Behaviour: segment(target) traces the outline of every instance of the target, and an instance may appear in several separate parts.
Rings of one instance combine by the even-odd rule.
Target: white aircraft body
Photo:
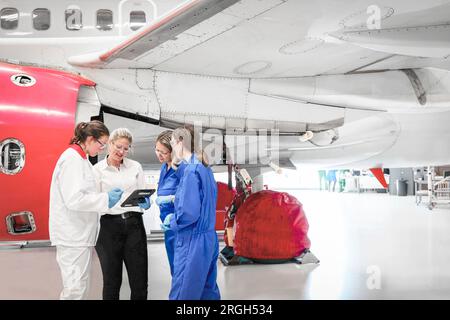
[[[449,59],[450,49],[449,1],[415,1],[399,0],[379,1],[373,6],[372,1],[230,0],[177,1],[161,0],[64,0],[16,1],[1,0],[0,57],[4,62],[61,69],[80,74],[95,82],[96,102],[78,107],[76,121],[86,120],[104,111],[118,110],[138,115],[162,127],[173,127],[187,123],[201,123],[204,128],[231,135],[275,130],[280,133],[278,142],[266,149],[276,152],[280,164],[298,166],[307,165],[362,168],[400,167],[448,164],[450,159],[450,129]],[[309,131],[314,135],[309,139],[301,139]],[[255,156],[251,151],[246,160]],[[241,143],[249,145],[250,138]]]

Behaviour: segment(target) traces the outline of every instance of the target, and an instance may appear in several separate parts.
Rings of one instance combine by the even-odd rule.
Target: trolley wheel
[[[430,211],[431,210],[435,207],[435,204],[433,203],[431,203],[427,205],[427,207]]]

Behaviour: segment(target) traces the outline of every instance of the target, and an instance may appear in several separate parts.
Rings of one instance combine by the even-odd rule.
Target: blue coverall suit
[[[175,170],[172,168],[167,169],[167,163],[164,163],[161,168],[159,179],[157,194],[158,196],[162,196],[175,195],[179,182],[181,175],[183,171],[181,169]],[[164,238],[167,255],[169,262],[170,267],[171,275],[173,275],[173,261],[174,255],[175,235],[172,230],[167,230],[164,234]],[[174,202],[168,203],[163,203],[159,205],[160,211],[160,218],[163,223],[166,216],[171,213],[174,213]]]
[[[215,230],[217,185],[212,172],[210,168],[204,166],[194,154],[186,165],[175,196],[175,211],[170,223],[170,227],[176,234],[175,246],[174,269],[171,290],[169,296],[169,300],[220,300],[220,293],[216,282],[217,276],[217,261],[219,253],[219,247],[217,235]]]

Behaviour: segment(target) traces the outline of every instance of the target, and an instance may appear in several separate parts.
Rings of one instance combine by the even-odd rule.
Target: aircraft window
[[[146,16],[144,11],[134,11],[130,12],[130,29],[134,31],[137,30],[146,24]]]
[[[48,30],[50,27],[50,11],[47,9],[43,8],[39,8],[34,10],[32,14],[33,22],[33,26],[35,30],[44,31],[44,30]]]
[[[112,30],[113,26],[113,14],[111,10],[102,9],[97,11],[97,23],[96,28],[100,30],[105,31]]]
[[[65,10],[65,14],[66,28],[68,30],[80,30],[82,27],[82,13],[80,9],[72,9],[70,8]]]
[[[9,138],[0,142],[0,172],[5,174],[12,175],[19,173],[23,168],[25,164],[25,148],[22,142],[13,138]]]
[[[15,8],[3,8],[0,12],[1,28],[3,29],[10,30],[15,29],[18,27],[19,13],[17,9]]]

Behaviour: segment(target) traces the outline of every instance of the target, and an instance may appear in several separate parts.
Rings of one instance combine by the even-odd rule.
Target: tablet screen
[[[121,207],[133,207],[138,206],[139,202],[144,202],[146,197],[149,197],[157,190],[153,189],[139,189],[134,191],[130,194],[130,195],[121,205]]]

